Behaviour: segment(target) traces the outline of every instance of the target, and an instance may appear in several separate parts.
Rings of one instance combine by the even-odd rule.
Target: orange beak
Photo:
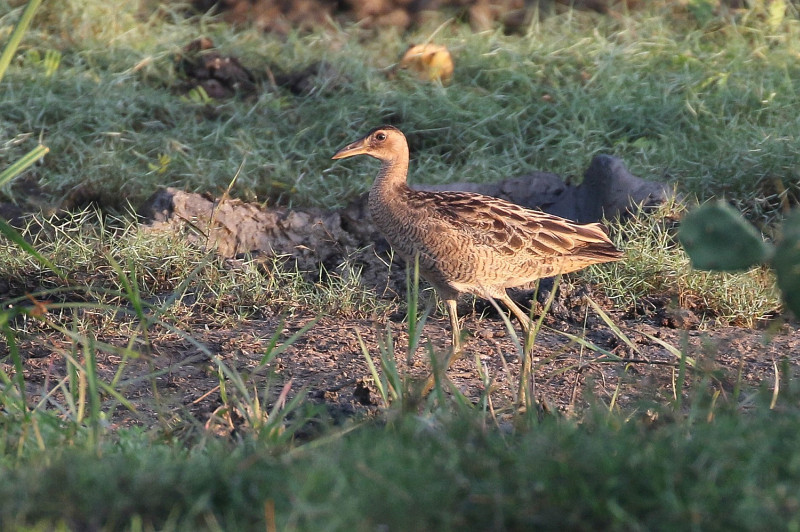
[[[331,158],[335,160],[368,153],[368,146],[367,137],[365,137],[347,145],[336,152]]]

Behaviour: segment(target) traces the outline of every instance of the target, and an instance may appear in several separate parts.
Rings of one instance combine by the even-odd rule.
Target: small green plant
[[[213,103],[214,99],[209,96],[205,89],[201,85],[193,88],[185,95],[181,96],[181,100],[189,103],[205,105],[209,105]]]
[[[358,331],[358,341],[383,407],[392,420],[406,414],[445,412],[445,405],[457,410],[475,410],[475,406],[463,395],[447,376],[447,370],[453,354],[451,345],[445,352],[437,352],[430,341],[424,343],[423,350],[430,364],[430,374],[425,378],[417,378],[399,369],[395,356],[395,344],[391,329],[388,323],[384,334],[379,333],[377,339],[379,353],[377,364]],[[406,271],[407,305],[406,323],[408,340],[406,351],[406,367],[411,367],[413,358],[418,355],[419,348],[423,342],[423,328],[434,307],[434,298],[429,299],[421,313],[419,309],[420,297],[420,286],[419,261],[417,256],[413,265],[408,264]],[[487,406],[490,388],[487,375],[481,365],[480,359],[476,355],[476,363],[480,377],[485,384],[483,396],[476,402],[479,408]]]
[[[395,343],[390,327],[388,323],[384,334],[379,334],[377,339],[379,354],[379,370],[361,335],[357,332],[360,347],[366,362],[383,407],[402,414],[412,412],[423,402],[423,395],[428,391],[423,383],[400,371],[395,358]],[[407,309],[406,322],[408,334],[408,345],[406,351],[406,365],[410,366],[420,344],[424,325],[433,307],[433,299],[429,300],[421,315],[419,313],[419,261],[417,256],[413,266],[408,265],[406,269]],[[441,358],[434,353],[432,346],[428,343],[426,350],[432,365],[432,374],[428,381],[431,387],[435,388],[436,396],[442,398],[442,363]]]
[[[723,201],[704,204],[687,215],[682,222],[679,233],[680,242],[688,253],[695,268],[720,271],[741,271],[760,265],[768,265],[775,271],[777,285],[786,305],[796,316],[800,316],[800,211],[796,210],[789,214],[781,225],[780,238],[773,244],[765,241],[760,233],[733,208]]]
[[[270,361],[316,323],[312,321],[276,349],[272,344],[260,363],[252,372],[243,373],[225,364],[219,356],[212,357],[218,369],[219,384],[216,388],[220,395],[222,405],[213,412],[205,424],[206,430],[218,435],[236,436],[241,439],[242,434],[250,433],[261,441],[276,445],[290,442],[296,431],[309,421],[310,417],[297,415],[305,400],[303,390],[298,391],[293,398],[289,398],[293,381],[290,379],[281,386],[277,396],[272,396],[276,387],[270,372],[259,392],[258,385],[253,377],[262,372]],[[280,326],[275,336],[281,333]]]
[[[25,58],[27,62],[43,70],[45,77],[51,77],[55,74],[59,67],[62,59],[62,54],[58,50],[48,49],[45,51],[44,56],[36,49],[30,49],[26,54]]]

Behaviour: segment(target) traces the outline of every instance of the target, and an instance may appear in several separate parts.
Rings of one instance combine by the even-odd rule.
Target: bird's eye
[[[386,140],[387,136],[386,133],[382,132],[378,132],[375,136],[376,140],[381,141],[382,141]]]

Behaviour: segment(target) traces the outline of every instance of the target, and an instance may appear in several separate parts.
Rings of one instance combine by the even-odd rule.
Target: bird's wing
[[[472,245],[489,247],[497,253],[504,255],[525,254],[534,257],[550,258],[586,252],[590,253],[597,252],[611,256],[618,253],[600,224],[580,224],[539,211],[530,210],[504,200],[478,194],[462,192],[418,192],[413,200],[428,205],[425,210],[436,214],[429,223],[441,230],[470,240]]]

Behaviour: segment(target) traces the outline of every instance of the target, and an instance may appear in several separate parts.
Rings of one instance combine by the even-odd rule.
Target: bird
[[[508,296],[507,289],[528,285],[536,280],[579,270],[589,265],[619,260],[624,255],[610,240],[600,223],[581,224],[538,210],[527,209],[505,200],[475,193],[451,191],[420,191],[408,187],[409,149],[405,135],[397,127],[385,125],[373,129],[360,139],[346,145],[331,157],[335,160],[366,154],[380,161],[380,170],[369,192],[368,206],[373,222],[395,251],[411,265],[418,259],[420,275],[431,284],[445,304],[450,323],[454,358],[462,349],[457,308],[458,296],[465,293],[502,302],[519,321],[526,335],[532,330],[531,318]]]

